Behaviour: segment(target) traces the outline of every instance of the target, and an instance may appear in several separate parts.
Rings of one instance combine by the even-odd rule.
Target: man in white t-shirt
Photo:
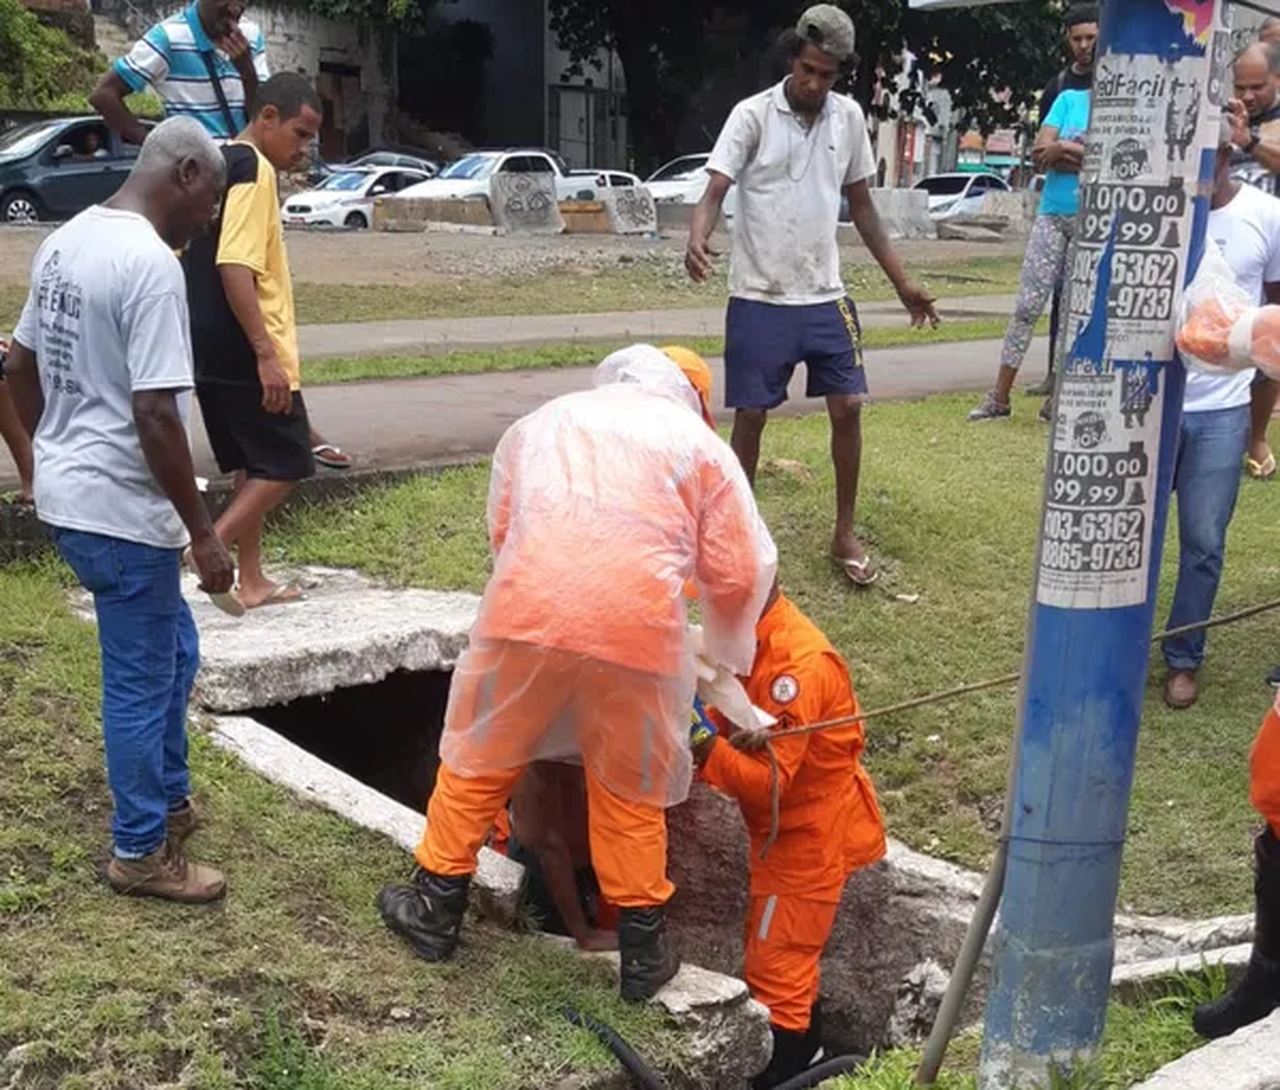
[[[877,172],[862,110],[851,98],[830,91],[854,63],[854,26],[847,15],[832,4],[819,4],[807,10],[782,42],[791,73],[778,84],[735,105],[707,164],[711,179],[692,219],[685,264],[692,279],[704,282],[714,270],[709,240],[731,186],[738,186],[730,270],[730,298],[726,323],[726,404],[736,410],[731,444],[753,483],[768,412],[785,402],[793,368],[803,360],[807,369],[807,396],[825,397],[832,426],[832,452],[836,481],[836,524],[830,551],[835,564],[857,585],[870,585],[878,574],[853,528],[861,453],[860,406],[867,389],[856,310],[842,283],[836,235],[842,194],[847,196],[855,228],[898,292],[915,325],[937,322],[933,298],[909,280],[888,239],[872,203],[869,182]]]
[[[1175,474],[1180,548],[1178,577],[1167,628],[1203,621],[1211,615],[1223,564],[1226,532],[1237,500],[1241,462],[1249,440],[1251,392],[1254,369],[1219,376],[1189,368]],[[1280,303],[1280,200],[1231,176],[1231,143],[1229,129],[1222,134],[1207,234],[1221,249],[1238,285],[1259,302]],[[1171,708],[1189,708],[1198,697],[1197,673],[1203,660],[1206,637],[1204,630],[1166,639],[1161,647],[1169,670],[1163,694]]]
[[[232,561],[214,531],[194,476],[186,424],[193,378],[185,282],[175,252],[208,227],[222,193],[225,169],[218,147],[194,119],[176,117],[158,126],[147,138],[125,185],[106,203],[86,210],[45,239],[33,262],[30,293],[14,335],[6,375],[19,415],[34,444],[36,508],[62,555],[94,599],[102,657],[102,716],[108,778],[115,806],[112,825],[114,852],[106,876],[117,892],[196,903],[222,897],[226,884],[217,869],[187,863],[182,843],[196,826],[187,768],[186,711],[199,659],[197,632],[180,588],[180,557],[187,545],[205,591],[226,594],[234,581]]]

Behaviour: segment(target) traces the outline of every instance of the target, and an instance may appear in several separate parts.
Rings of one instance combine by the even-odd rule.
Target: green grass
[[[1202,1043],[1191,1027],[1191,1014],[1197,1004],[1217,997],[1225,987],[1225,976],[1218,970],[1203,977],[1187,976],[1163,989],[1139,997],[1135,1003],[1114,1002],[1109,1006],[1106,1030],[1100,1052],[1094,1060],[1055,1080],[1052,1090],[1125,1090]],[[822,1083],[823,1090],[915,1090],[914,1075],[921,1056],[917,1050],[903,1049],[877,1056],[857,1074]],[[980,1047],[979,1036],[972,1031],[957,1038],[948,1053],[947,1062],[936,1084],[938,1090],[975,1090],[977,1059]]]
[[[354,285],[301,282],[294,285],[298,319],[301,324],[352,322],[408,318],[442,318],[540,314],[565,314],[720,306],[728,294],[724,268],[707,284],[695,285],[685,275],[680,254],[667,252],[602,269],[565,265],[553,270],[541,269],[536,276],[460,280],[443,284]],[[1009,294],[1016,290],[1021,261],[1011,257],[991,257],[932,263],[911,268],[914,275],[939,295]],[[858,300],[892,299],[895,293],[878,266],[850,265],[843,270],[850,293]]]
[[[873,405],[866,413],[860,527],[884,573],[876,589],[853,593],[826,560],[833,496],[826,420],[820,417],[770,423],[759,487],[760,502],[780,547],[783,585],[848,657],[864,706],[870,709],[1019,668],[1047,434],[1035,419],[1036,401],[1019,396],[1012,421],[982,426],[964,423],[973,398],[952,396],[911,403]],[[1250,838],[1258,824],[1247,800],[1247,750],[1271,696],[1261,680],[1274,661],[1274,616],[1211,632],[1199,704],[1186,712],[1172,713],[1161,702],[1162,661],[1153,653],[1140,745],[1122,889],[1122,903],[1133,910],[1199,915],[1246,910],[1250,903]],[[1014,707],[1012,690],[998,690],[869,722],[867,763],[878,783],[892,834],[919,849],[978,869],[986,866],[999,825]],[[483,511],[487,470],[475,466],[417,479],[338,505],[298,511],[273,534],[273,547],[291,560],[359,567],[396,581],[440,588],[481,589],[487,572]],[[1280,484],[1245,481],[1230,535],[1226,569],[1216,609],[1222,612],[1280,594],[1280,569],[1272,534],[1280,514]],[[1176,531],[1171,528],[1163,572],[1158,622],[1165,618],[1176,562]]]
[[[612,350],[625,346],[623,341],[608,343],[571,342],[530,347],[453,351],[422,356],[350,357],[306,361],[303,366],[304,381],[310,386],[357,381],[563,368],[594,365]],[[934,329],[917,330],[907,326],[870,328],[864,331],[864,346],[867,350],[1001,338],[1008,320],[993,318],[947,322]],[[723,356],[724,343],[721,337],[676,340],[708,358]],[[1047,331],[1047,319],[1041,321],[1036,332]]]
[[[326,284],[303,281],[295,282],[295,300],[299,324],[319,324],[414,318],[452,318],[536,314],[564,314],[722,306],[728,291],[724,268],[707,284],[695,285],[685,275],[680,254],[669,251],[603,268],[582,268],[568,263],[528,277],[470,278],[426,284]],[[941,297],[1014,293],[1017,289],[1021,260],[1015,257],[980,257],[912,265],[911,273]],[[852,264],[844,268],[845,283],[856,300],[892,300],[893,288],[876,265]],[[0,281],[0,330],[12,329],[25,299],[26,287],[13,280]]]
[[[385,1090],[429,1086],[443,1090],[523,1090],[550,1086],[570,1071],[615,1070],[615,1062],[589,1036],[563,1022],[558,1005],[567,1000],[611,1023],[657,1063],[679,1063],[675,1043],[652,1009],[622,1005],[607,973],[550,944],[472,923],[457,963],[433,968],[415,960],[380,925],[372,899],[380,883],[407,873],[409,859],[393,845],[268,783],[193,731],[191,768],[212,824],[193,841],[193,856],[223,864],[230,878],[230,895],[220,907],[189,908],[118,897],[98,877],[107,855],[110,802],[104,782],[98,710],[98,654],[93,630],[65,608],[63,574],[51,563],[0,568],[0,793],[0,1056],[21,1042],[37,1045],[31,1084],[80,1090],[181,1085],[197,1090]]]

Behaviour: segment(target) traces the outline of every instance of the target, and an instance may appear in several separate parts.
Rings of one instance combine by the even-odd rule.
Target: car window
[[[609,185],[616,187],[632,186],[635,184],[633,179],[627,174],[609,174]]]
[[[500,170],[505,173],[528,173],[547,170],[548,166],[536,157],[525,155],[516,155],[508,158]]]
[[[987,187],[987,180],[981,176],[973,180],[968,190],[968,196],[976,196],[985,194]]]
[[[440,177],[444,179],[475,180],[486,178],[493,173],[499,161],[498,156],[481,154],[471,154],[460,159],[451,164],[441,172]]]
[[[330,175],[315,188],[324,190],[350,192],[358,191],[363,187],[369,176],[366,172],[358,171],[349,171]]]
[[[946,196],[962,194],[967,183],[966,177],[962,175],[939,175],[924,178],[913,187],[922,190],[933,196]]]
[[[55,139],[53,151],[63,147],[71,148],[71,161],[87,162],[121,157],[113,150],[110,133],[105,124],[98,122],[87,122],[69,126]]]
[[[708,156],[685,156],[672,161],[661,168],[649,177],[648,181],[669,181],[683,178],[694,173],[706,163]]]
[[[0,156],[7,158],[22,158],[39,149],[63,124],[59,121],[37,122],[19,126],[0,135]]]

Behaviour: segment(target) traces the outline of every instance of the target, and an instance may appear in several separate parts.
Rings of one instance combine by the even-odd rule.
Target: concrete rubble
[[[1277,1090],[1280,1086],[1280,1010],[1267,1018],[1240,1030],[1231,1036],[1208,1044],[1183,1056],[1162,1069],[1149,1079],[1135,1086],[1132,1090]]]
[[[464,648],[478,602],[475,596],[384,588],[354,573],[308,568],[308,600],[238,621],[223,617],[188,583],[202,633],[205,666],[198,683],[198,701],[221,716],[213,725],[214,739],[271,779],[411,849],[422,835],[422,811],[394,802],[256,722],[233,714],[378,680],[397,670],[450,670]],[[891,842],[886,860],[856,875],[848,884],[823,964],[822,1012],[825,1046],[832,1053],[860,1052],[909,1039],[927,1026],[981,890],[981,876]],[[677,948],[711,972],[703,980],[722,982],[740,973],[747,890],[746,836],[735,804],[697,784],[688,802],[668,813],[671,873],[679,889],[668,915]],[[1183,969],[1198,969],[1200,954],[1250,942],[1252,919],[1238,916],[1194,923],[1175,919],[1121,916],[1117,921],[1116,986],[1129,991]],[[521,868],[502,857],[486,852],[474,888],[480,908],[502,922],[513,920]],[[757,1032],[740,1020],[748,1008],[723,998],[700,1007],[708,1041]],[[966,1021],[980,1018],[988,968],[981,965],[965,1010]],[[1231,965],[1240,952],[1228,951],[1208,957]]]

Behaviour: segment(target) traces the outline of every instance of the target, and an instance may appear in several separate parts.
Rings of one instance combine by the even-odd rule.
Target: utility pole
[[[1104,1027],[1114,952],[1113,925],[1184,384],[1174,347],[1179,297],[1203,247],[1220,119],[1230,91],[1226,71],[1231,51],[1220,0],[1110,0],[1104,5],[1075,240],[1069,264],[1063,361],[1056,395],[1019,715],[1019,736],[1011,797],[1007,874],[993,951],[993,973],[979,1073],[981,1090],[1046,1087],[1052,1074],[1094,1054]]]

